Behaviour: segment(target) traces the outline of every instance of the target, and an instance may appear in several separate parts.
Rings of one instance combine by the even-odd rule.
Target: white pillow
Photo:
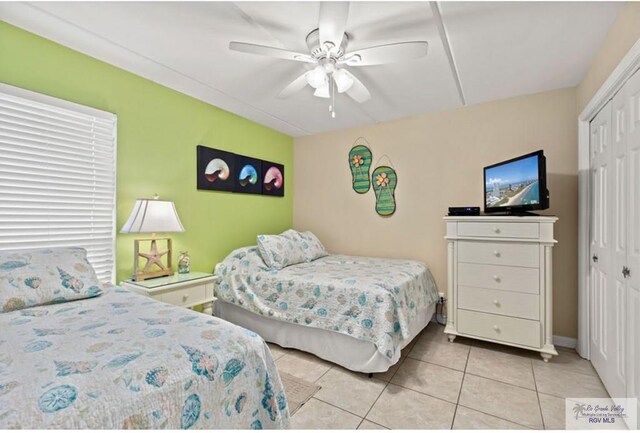
[[[305,257],[305,261],[309,262],[328,255],[328,252],[318,238],[310,231],[304,232],[297,232],[297,233],[301,240],[302,249],[303,249]]]
[[[102,292],[94,270],[86,258],[86,251],[81,248],[53,248],[45,249],[0,252],[0,312],[7,312],[42,305],[64,302],[98,296]]]
[[[306,261],[306,256],[302,248],[300,240],[290,230],[280,235],[257,235],[257,241],[258,249],[266,265],[272,269],[282,269],[287,266],[302,263]]]

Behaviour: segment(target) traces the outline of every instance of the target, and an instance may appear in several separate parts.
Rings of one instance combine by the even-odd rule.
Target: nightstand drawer
[[[503,342],[518,344],[535,348],[539,348],[541,344],[540,326],[540,322],[531,320],[503,316],[458,309],[457,328],[460,333]]]
[[[458,244],[458,262],[481,263],[499,265],[518,266],[538,268],[539,266],[540,247],[536,244],[493,242],[460,241]]]
[[[458,263],[458,285],[470,286],[483,288],[494,289],[535,294],[539,294],[539,270],[535,268],[487,265],[468,263]]]
[[[540,314],[539,295],[534,294],[513,292],[458,285],[458,307],[462,309],[489,313],[533,320],[539,320]]]
[[[205,285],[199,285],[174,291],[162,293],[162,301],[168,303],[179,306],[187,306],[196,305],[204,302],[207,297],[206,294]]]
[[[459,236],[482,237],[515,238],[530,238],[534,239],[539,237],[539,226],[536,222],[526,223],[490,222],[458,222],[457,232]]]

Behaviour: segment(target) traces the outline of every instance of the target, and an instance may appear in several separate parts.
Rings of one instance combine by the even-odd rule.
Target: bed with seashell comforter
[[[101,295],[69,302],[23,308],[18,298],[9,298],[0,309],[0,429],[119,429],[123,428],[270,429],[289,427],[289,416],[284,391],[269,350],[262,338],[252,332],[214,317],[151,300],[118,287],[100,288]],[[78,280],[69,279],[73,269],[59,271],[65,285],[61,290],[72,292]],[[19,280],[28,284],[36,286],[33,280]]]
[[[385,371],[399,360],[401,350],[428,324],[434,313],[438,295],[435,282],[427,266],[419,261],[331,255],[277,269],[267,266],[257,246],[237,249],[215,268],[217,277],[215,315],[259,333],[266,340],[283,346],[308,351],[351,370],[369,373]]]

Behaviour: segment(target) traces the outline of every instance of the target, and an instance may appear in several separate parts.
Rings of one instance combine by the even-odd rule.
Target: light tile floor
[[[401,360],[388,371],[369,378],[365,374],[352,372],[309,354],[269,344],[279,370],[318,384],[323,388],[292,417],[292,429],[473,429],[564,429],[564,397],[609,397],[590,362],[582,359],[573,350],[559,349],[560,355],[545,364],[537,353],[458,337],[452,344],[448,342],[441,326],[432,323],[403,351]]]

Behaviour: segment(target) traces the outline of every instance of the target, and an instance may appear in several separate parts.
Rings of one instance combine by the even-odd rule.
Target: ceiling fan
[[[306,63],[316,66],[295,79],[279,93],[278,97],[285,98],[309,85],[315,89],[314,96],[332,99],[328,109],[335,118],[335,92],[345,93],[360,104],[371,98],[371,94],[362,82],[346,68],[386,64],[423,57],[427,54],[428,43],[424,41],[416,41],[388,44],[347,52],[349,37],[345,32],[349,11],[349,2],[320,2],[319,28],[312,31],[306,36],[306,43],[309,49],[309,55],[279,48],[241,42],[230,42],[229,49],[237,51]]]

